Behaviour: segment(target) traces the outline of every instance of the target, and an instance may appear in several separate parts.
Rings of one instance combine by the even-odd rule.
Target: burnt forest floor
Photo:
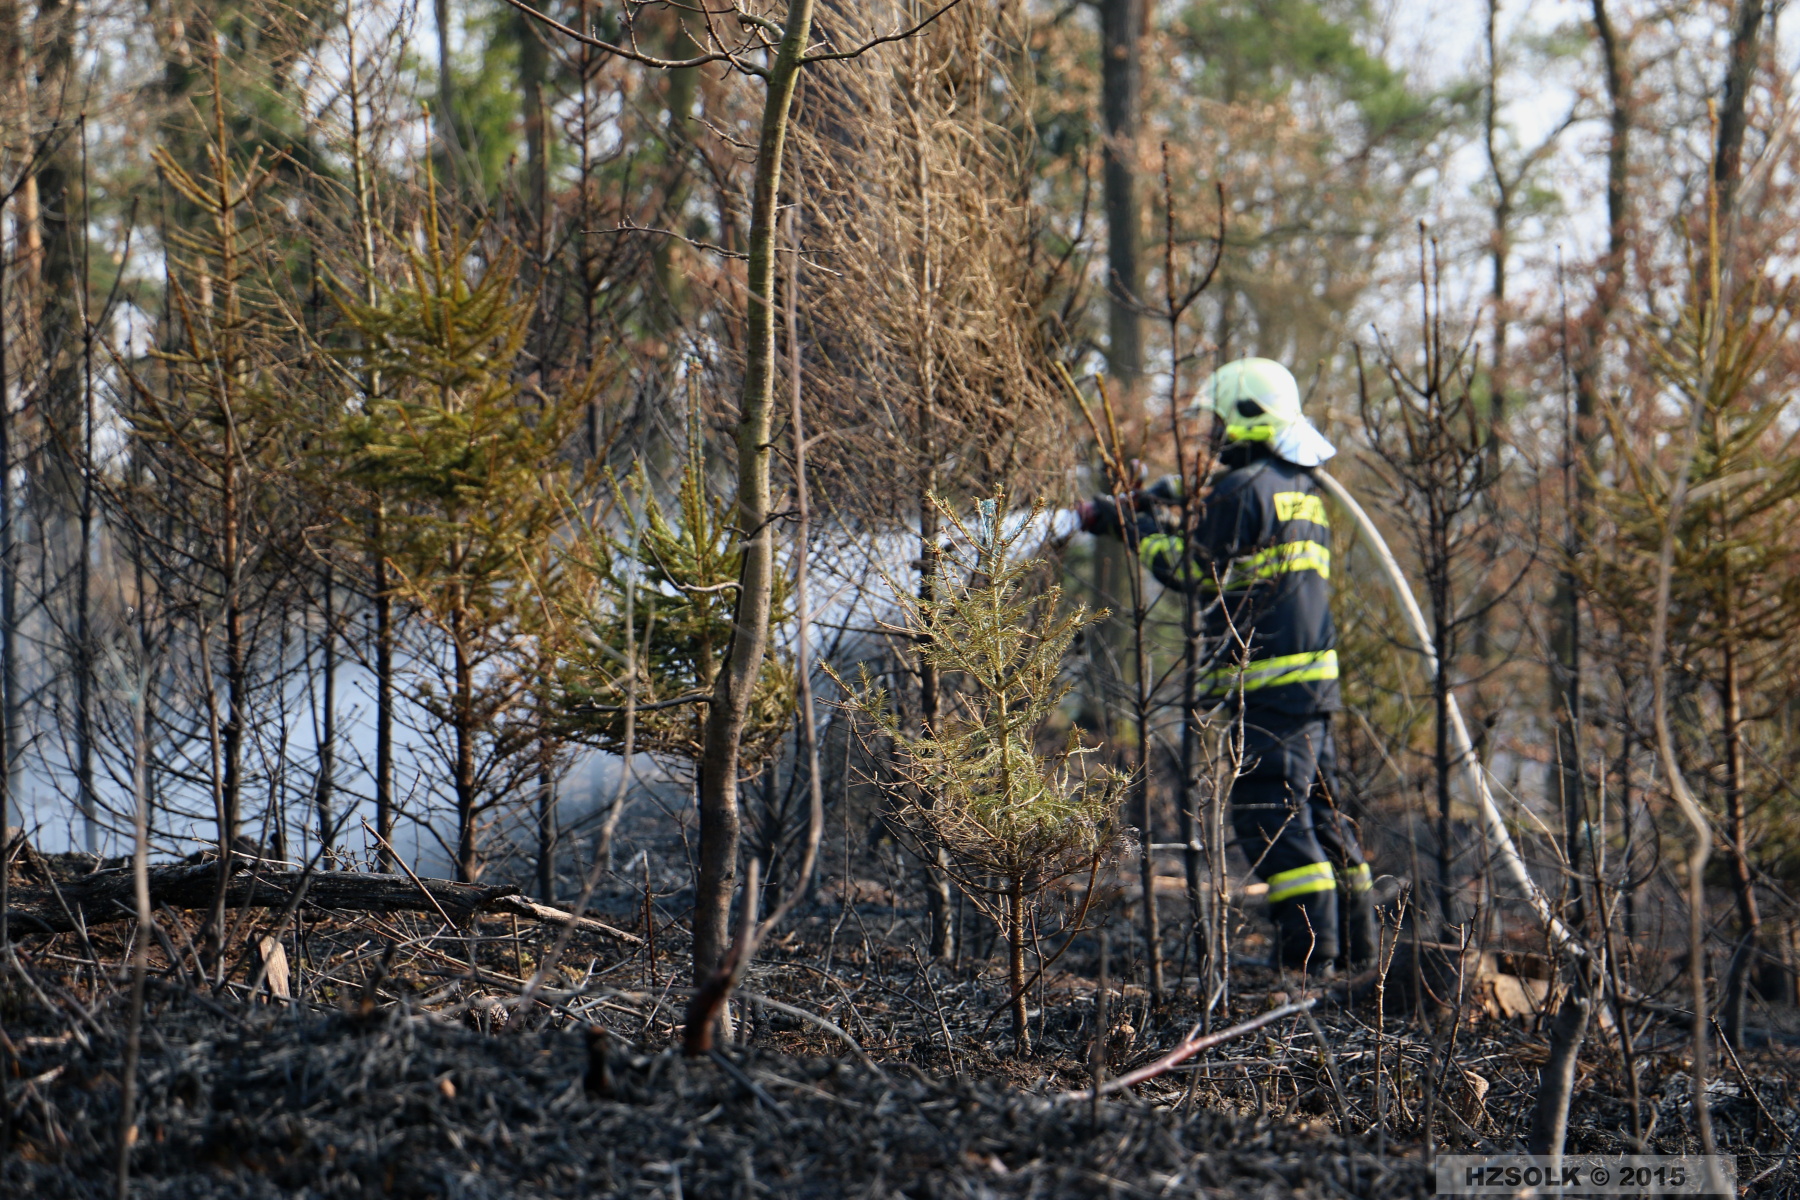
[[[1465,1004],[1413,1003],[1397,977],[1381,994],[1320,1004],[1317,1035],[1302,1016],[1271,1024],[1097,1106],[1057,1095],[1086,1085],[1095,1031],[1096,948],[1079,940],[1031,991],[1032,1051],[1014,1054],[998,960],[929,963],[904,912],[827,902],[799,915],[764,950],[737,1007],[736,1039],[713,1058],[681,1057],[687,936],[668,914],[627,927],[656,931],[656,956],[584,933],[572,938],[560,968],[528,1004],[518,996],[555,941],[556,929],[488,916],[459,931],[415,915],[310,914],[289,929],[292,1000],[248,995],[253,954],[225,985],[199,983],[194,916],[162,910],[148,974],[132,1193],[147,1196],[1012,1197],[1111,1196],[1400,1197],[1432,1195],[1427,1148],[1439,1152],[1511,1151],[1523,1145],[1548,1049],[1547,1022],[1537,1013],[1508,1016],[1479,978],[1461,981]],[[114,1195],[127,1009],[125,922],[70,935],[21,937],[0,977],[8,1150],[0,1167],[0,1194],[51,1198]],[[1752,1196],[1800,1193],[1793,1161],[1800,1054],[1776,1031],[1721,1064],[1712,1085],[1717,1133]],[[1652,1010],[1629,1013],[1646,1150],[1694,1152],[1685,1023]],[[1200,1017],[1192,979],[1177,981],[1156,1010],[1123,953],[1112,961],[1106,1060],[1113,1075],[1158,1057]],[[1631,1097],[1610,1018],[1583,1051],[1568,1150],[1626,1153]],[[1242,961],[1210,1023],[1221,1028],[1293,997],[1292,985]],[[757,1001],[760,995],[836,1024],[843,1036]],[[1792,1028],[1792,1011],[1762,1008],[1760,1029]]]

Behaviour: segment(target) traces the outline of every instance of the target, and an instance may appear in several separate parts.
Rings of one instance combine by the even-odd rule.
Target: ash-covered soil
[[[173,1197],[662,1197],[666,1198],[841,1197],[1424,1197],[1431,1179],[1419,1161],[1329,1132],[1325,1125],[1109,1099],[1098,1111],[990,1082],[937,1079],[904,1065],[878,1071],[843,1059],[787,1057],[733,1046],[727,1065],[670,1051],[641,1055],[613,1042],[600,1080],[584,1034],[568,1031],[476,1033],[433,1016],[386,1011],[370,1021],[270,1012],[244,1023],[223,1014],[197,1013],[172,996],[147,1031],[140,1077],[146,1118],[132,1164],[134,1195]],[[27,1086],[14,1131],[16,1151],[0,1164],[0,1191],[9,1196],[90,1197],[113,1194],[122,1043],[91,1036],[88,1048],[60,1039],[24,1038],[17,1047]]]

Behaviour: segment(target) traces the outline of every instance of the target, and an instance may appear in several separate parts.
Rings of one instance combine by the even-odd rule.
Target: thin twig
[[[1286,1004],[1224,1030],[1202,1036],[1197,1025],[1174,1049],[1150,1064],[1103,1083],[1097,1091],[1103,1095],[1119,1091],[1163,1074],[1200,1052],[1293,1015],[1307,1012],[1317,1005],[1320,997],[1314,996]],[[1095,1088],[1055,1094],[1053,1098],[1061,1102],[1090,1101],[1094,1098]]]

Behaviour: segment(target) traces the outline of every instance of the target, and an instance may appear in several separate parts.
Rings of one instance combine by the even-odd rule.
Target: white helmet
[[[1303,415],[1298,385],[1290,371],[1274,360],[1253,357],[1227,362],[1202,384],[1186,413],[1191,417],[1209,409],[1224,421],[1226,441],[1267,442],[1278,456],[1299,466],[1318,466],[1337,452]]]

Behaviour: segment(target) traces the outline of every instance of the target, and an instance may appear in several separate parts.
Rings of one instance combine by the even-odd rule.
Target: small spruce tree
[[[565,633],[556,681],[558,718],[570,736],[615,754],[623,752],[627,698],[635,705],[633,749],[692,766],[701,758],[705,710],[730,641],[743,548],[728,501],[709,493],[697,406],[691,404],[686,455],[672,513],[657,500],[643,468],[613,489],[622,529],[583,520],[560,559],[565,588],[558,609]],[[762,663],[740,754],[740,770],[753,776],[792,727],[795,696],[792,660],[772,652]],[[778,627],[788,619],[789,587],[783,574],[776,574],[770,623]],[[623,652],[629,644],[638,656],[634,680]],[[625,597],[635,581],[636,601],[628,606]]]
[[[950,852],[952,878],[970,901],[998,924],[1007,941],[1014,1042],[1020,1054],[1028,1053],[1025,957],[1033,911],[1050,885],[1070,875],[1095,869],[1117,842],[1116,815],[1128,778],[1115,770],[1089,764],[1077,729],[1047,750],[1039,742],[1071,687],[1064,679],[1065,654],[1077,631],[1103,617],[1080,606],[1065,610],[1059,586],[1037,591],[1030,584],[1037,560],[1012,561],[1011,554],[1042,510],[1010,532],[988,518],[971,531],[941,499],[931,498],[937,509],[975,550],[969,558],[947,555],[939,586],[927,600],[894,586],[904,625],[945,680],[947,693],[942,715],[928,732],[899,719],[888,696],[864,674],[848,705],[877,729],[892,748],[892,794],[902,827],[920,848],[942,846]],[[992,502],[995,513],[1007,511],[1003,492]]]
[[[340,432],[344,480],[382,497],[388,505],[380,551],[394,572],[396,594],[431,637],[407,656],[416,684],[413,698],[443,734],[429,739],[445,760],[457,819],[452,853],[459,879],[472,882],[481,872],[483,835],[502,804],[543,764],[535,650],[546,631],[542,620],[563,584],[557,572],[537,569],[566,527],[567,468],[562,456],[596,390],[596,376],[574,379],[551,392],[522,385],[524,352],[533,314],[531,299],[519,294],[519,256],[509,248],[484,257],[476,254],[472,240],[441,228],[435,199],[426,206],[423,244],[410,252],[406,280],[365,300],[362,287],[337,286],[333,300],[358,342],[347,354],[359,371],[383,381],[381,393],[345,414]]]

